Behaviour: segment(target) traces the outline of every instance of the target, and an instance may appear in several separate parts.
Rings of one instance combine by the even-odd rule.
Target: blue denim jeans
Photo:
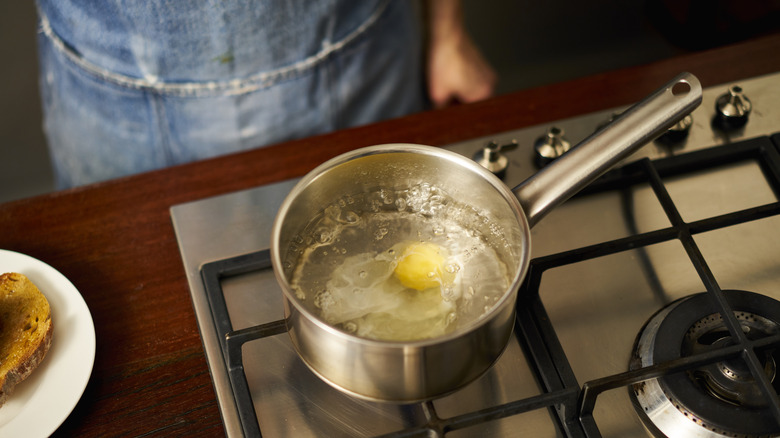
[[[424,91],[418,23],[412,4],[407,1],[293,0],[289,1],[233,0],[182,2],[159,0],[120,1],[38,0],[40,24],[39,52],[44,125],[58,189],[75,186],[244,150],[402,115],[424,109]]]

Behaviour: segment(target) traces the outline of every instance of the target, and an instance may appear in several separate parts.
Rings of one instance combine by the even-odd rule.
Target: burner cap
[[[770,411],[769,403],[743,358],[729,358],[686,372],[680,372],[645,381],[632,386],[630,396],[644,424],[651,433],[661,436],[746,437],[766,437],[780,434],[780,428]],[[736,343],[707,293],[701,293],[680,299],[668,305],[651,317],[637,337],[630,366],[632,370],[687,356],[718,350]],[[754,340],[780,333],[780,302],[766,296],[750,292],[729,290],[723,292],[747,339]],[[780,379],[775,379],[780,351],[768,350],[759,354],[763,371],[773,385],[776,392],[780,389]]]

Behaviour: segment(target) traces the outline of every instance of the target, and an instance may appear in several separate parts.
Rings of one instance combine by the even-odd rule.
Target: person
[[[496,76],[464,29],[461,4],[455,0],[400,1],[384,0],[286,0],[233,0],[186,2],[163,0],[38,0],[40,85],[45,131],[58,190],[82,185],[391,118],[458,101],[469,102],[491,95]]]

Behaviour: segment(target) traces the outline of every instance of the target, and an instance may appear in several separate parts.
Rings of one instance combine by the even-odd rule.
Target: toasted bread
[[[53,329],[50,305],[43,293],[25,275],[17,273],[0,274],[0,407],[4,404],[18,383],[24,380],[40,365],[51,345]]]

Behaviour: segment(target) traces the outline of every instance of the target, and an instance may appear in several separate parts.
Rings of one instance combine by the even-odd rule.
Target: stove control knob
[[[571,148],[571,144],[564,136],[564,130],[554,126],[547,130],[546,135],[537,139],[534,145],[535,153],[535,162],[538,167],[543,167],[562,155]]]
[[[716,126],[724,130],[730,130],[739,128],[745,125],[752,108],[750,100],[744,95],[741,87],[734,85],[729,88],[727,93],[720,96],[716,102],[716,112],[714,122]]]
[[[517,140],[512,140],[511,144],[501,145],[495,142],[490,142],[483,148],[475,153],[472,159],[496,175],[500,178],[503,178],[510,162],[504,152],[515,149],[518,145]]]
[[[667,131],[655,140],[660,144],[667,145],[674,145],[685,139],[689,133],[692,125],[693,117],[689,114],[667,130]]]

